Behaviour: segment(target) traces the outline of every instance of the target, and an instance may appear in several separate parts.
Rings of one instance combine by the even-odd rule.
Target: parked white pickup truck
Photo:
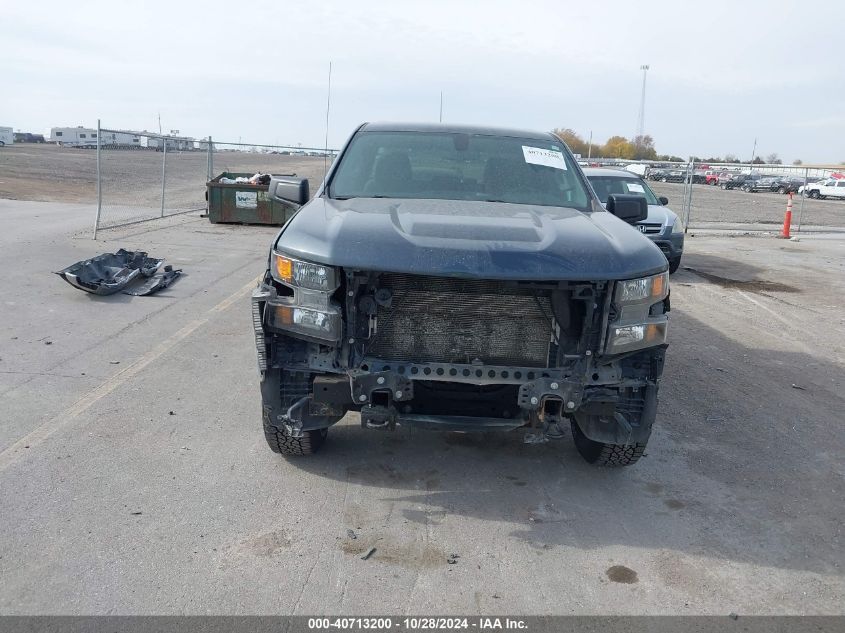
[[[830,178],[825,180],[809,184],[799,189],[799,193],[803,192],[806,195],[812,198],[821,199],[828,197],[835,198],[845,198],[845,179]]]

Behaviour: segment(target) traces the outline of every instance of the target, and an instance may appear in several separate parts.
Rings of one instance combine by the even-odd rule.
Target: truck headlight
[[[292,258],[273,251],[270,268],[272,276],[277,280],[288,285],[327,292],[334,292],[338,287],[338,272],[335,268],[321,264],[312,263]]]
[[[615,299],[619,304],[640,303],[645,303],[652,304],[662,300],[668,295],[669,287],[668,272],[664,272],[653,276],[636,279],[617,282]]]
[[[616,354],[654,346],[665,342],[668,322],[664,319],[656,322],[626,325],[611,326],[607,346],[607,354]]]
[[[679,234],[684,232],[685,227],[681,219],[677,218],[674,223],[672,229],[672,234]]]
[[[329,341],[336,341],[340,339],[341,329],[340,313],[335,307],[327,310],[320,310],[281,303],[268,302],[268,325],[273,328],[289,331]]]

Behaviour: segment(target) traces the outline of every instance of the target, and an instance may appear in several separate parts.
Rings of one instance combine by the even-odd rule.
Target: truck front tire
[[[269,408],[265,407],[263,414],[263,423],[265,438],[270,448],[273,452],[289,456],[298,455],[308,455],[316,453],[324,443],[327,436],[328,429],[305,431],[301,437],[293,437],[282,427],[275,424],[270,420]]]
[[[305,430],[298,438],[290,434],[278,416],[286,411],[310,391],[310,375],[306,373],[274,369],[268,369],[263,375],[261,384],[262,404],[262,421],[265,438],[272,451],[286,456],[315,454],[321,447],[327,436],[328,429]]]
[[[648,440],[627,445],[621,444],[611,444],[592,440],[586,437],[579,427],[576,421],[572,420],[571,425],[572,433],[576,448],[586,462],[600,467],[622,467],[634,464],[643,456]]]

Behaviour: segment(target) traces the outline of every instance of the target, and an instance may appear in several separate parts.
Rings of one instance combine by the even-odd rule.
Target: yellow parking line
[[[202,318],[192,321],[153,348],[134,362],[82,397],[69,407],[36,428],[0,453],[0,472],[5,469],[27,454],[27,450],[39,445],[56,432],[67,425],[97,402],[131,379],[210,320],[211,316],[227,309],[256,285],[260,278],[254,279],[206,312]]]

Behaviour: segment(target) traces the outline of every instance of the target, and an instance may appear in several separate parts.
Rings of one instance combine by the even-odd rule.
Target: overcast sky
[[[324,145],[328,64],[333,63],[329,145],[337,148],[360,121],[437,121],[440,90],[444,92],[444,121],[508,126],[542,130],[566,126],[601,143],[614,133],[629,137],[636,132],[642,76],[639,65],[650,64],[644,129],[655,138],[658,152],[683,156],[731,153],[748,160],[756,136],[758,156],[777,152],[784,161],[845,162],[845,64],[835,56],[845,34],[837,3],[804,1],[608,2],[428,0],[424,2],[349,0],[341,2],[234,2],[187,1],[120,3],[102,2],[5,3],[0,36],[0,125],[41,133],[51,126],[96,125],[125,129],[157,129],[160,112],[163,130],[179,129],[182,134],[237,142]]]

